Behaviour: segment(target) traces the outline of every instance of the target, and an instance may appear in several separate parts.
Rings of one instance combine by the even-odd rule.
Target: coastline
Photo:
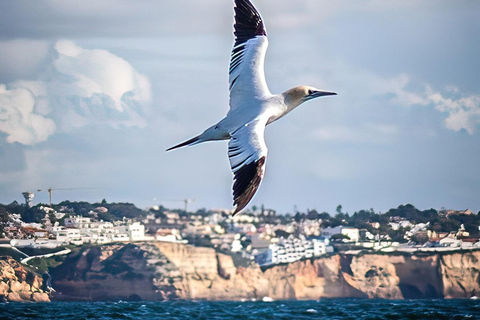
[[[170,242],[139,242],[80,247],[58,263],[58,256],[41,257],[42,261],[57,259],[56,265],[50,269],[52,285],[55,291],[47,294],[41,275],[32,268],[23,266],[11,258],[2,258],[0,266],[2,295],[4,301],[170,301],[187,300],[222,301],[316,300],[326,298],[404,299],[467,299],[473,297],[479,292],[480,271],[477,267],[480,256],[480,249],[470,249],[435,252],[359,252],[331,253],[321,257],[305,259],[287,264],[280,264],[262,267],[253,262],[241,261],[234,255],[229,255],[210,248]]]
[[[306,259],[292,263],[272,266],[263,269],[255,263],[240,265],[229,255],[208,248],[168,242],[119,244],[85,248],[68,256],[62,264],[52,270],[52,285],[58,292],[52,295],[52,300],[86,301],[149,300],[159,301],[168,300],[217,300],[236,301],[269,298],[276,300],[314,300],[324,298],[369,298],[392,299],[417,299],[426,298],[467,299],[479,292],[480,271],[476,268],[480,257],[480,250],[427,253],[381,253],[367,252],[357,255],[336,253],[316,258]]]

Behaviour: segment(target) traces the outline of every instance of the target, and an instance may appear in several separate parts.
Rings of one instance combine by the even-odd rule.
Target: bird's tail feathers
[[[187,146],[189,146],[197,144],[201,142],[200,138],[200,134],[199,136],[194,137],[190,139],[179,144],[167,149],[166,151],[168,151],[182,147]]]

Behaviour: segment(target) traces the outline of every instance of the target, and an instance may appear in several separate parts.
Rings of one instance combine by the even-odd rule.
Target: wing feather
[[[247,109],[260,107],[259,99],[270,94],[265,80],[264,67],[265,56],[268,45],[264,23],[259,13],[249,0],[235,0],[235,13],[234,32],[235,40],[231,55],[229,72],[230,94],[230,108],[240,120],[244,116],[238,116],[250,114]],[[231,137],[228,152],[231,167],[234,175],[233,192],[234,205],[236,205],[235,214],[244,209],[253,197],[257,190],[265,173],[265,164],[268,150],[265,143],[264,136],[266,121],[262,119],[255,119],[230,133]]]
[[[246,42],[250,39],[260,35],[266,36],[266,31],[261,16],[253,5],[249,0],[235,0],[235,5],[234,9],[235,15],[234,33],[235,37],[235,47]]]
[[[262,18],[251,2],[247,0],[235,0],[235,16],[234,31],[235,41],[231,56],[229,72],[230,96],[230,107],[233,109],[243,105],[246,95],[253,97],[260,97],[270,93],[265,80],[264,67],[264,61],[266,52],[268,45],[268,40],[266,36],[266,32]]]
[[[234,175],[233,194],[234,204],[236,207],[234,214],[239,212],[250,202],[257,190],[265,173],[265,164],[268,151],[265,143],[264,136],[266,121],[254,120],[234,132],[231,136],[228,153],[232,170]]]

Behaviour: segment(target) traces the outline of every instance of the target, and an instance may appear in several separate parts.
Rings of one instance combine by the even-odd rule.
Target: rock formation
[[[29,301],[46,302],[50,301],[49,295],[42,290],[43,284],[43,279],[37,274],[31,271],[27,270],[18,262],[11,257],[7,256],[0,256],[0,300],[6,301],[23,302]]]
[[[480,293],[480,266],[479,262],[480,258],[480,250],[466,254],[458,253],[440,256],[438,263],[440,271],[441,281],[443,285],[443,294],[445,298],[468,298],[477,294]]]
[[[119,300],[138,299],[150,300],[195,299],[222,300],[261,299],[266,296],[276,299],[311,299],[343,297],[400,299],[405,298],[468,298],[480,291],[480,251],[467,251],[459,253],[403,254],[368,253],[357,255],[334,254],[315,259],[304,260],[289,264],[273,266],[264,270],[254,263],[241,266],[229,255],[217,252],[213,248],[197,247],[177,243],[156,242],[149,244],[110,245],[86,248],[67,257],[64,263],[52,271],[53,287],[61,294],[55,295],[55,299]]]
[[[129,244],[125,245],[108,245],[95,247],[86,247],[75,253],[69,255],[61,265],[51,271],[52,279],[52,284],[57,293],[52,296],[54,300],[89,300],[93,301],[112,300],[159,300],[176,298],[175,287],[167,283],[162,284],[163,291],[158,290],[155,279],[155,263],[161,263],[162,258],[151,260],[150,254],[139,245]],[[168,263],[164,257],[164,262]],[[157,277],[161,277],[161,273]]]

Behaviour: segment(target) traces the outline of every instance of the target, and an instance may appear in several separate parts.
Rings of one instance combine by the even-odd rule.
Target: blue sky
[[[228,63],[232,42],[233,9],[231,1],[86,1],[4,1],[0,3],[0,177],[0,202],[21,201],[23,190],[79,188],[53,191],[53,200],[128,201],[142,207],[161,204],[170,207],[182,207],[182,203],[168,200],[189,198],[197,200],[189,208],[232,208],[231,190],[232,178],[226,153],[226,142],[209,143],[166,153],[165,149],[197,134],[223,117],[228,109]],[[338,96],[319,99],[307,103],[266,129],[266,138],[269,154],[265,178],[251,205],[264,205],[282,212],[311,209],[333,213],[339,203],[348,212],[369,208],[385,211],[400,204],[411,203],[419,208],[480,209],[480,132],[480,42],[480,3],[472,1],[382,1],[256,0],[255,4],[264,18],[270,42],[266,63],[266,75],[271,92],[280,92],[302,83],[337,92]],[[36,192],[34,203],[48,201],[47,192]]]

